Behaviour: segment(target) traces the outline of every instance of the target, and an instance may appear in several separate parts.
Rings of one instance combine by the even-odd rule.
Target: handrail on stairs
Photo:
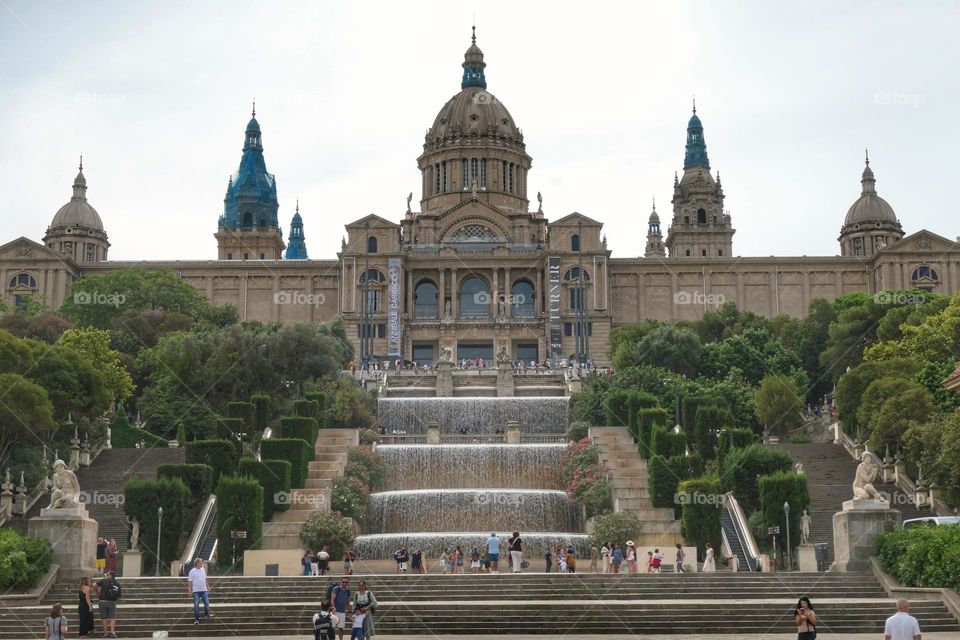
[[[211,521],[216,512],[216,496],[211,493],[208,497],[202,508],[180,559],[181,567],[180,575],[185,575],[185,571],[188,571],[200,550],[204,538],[209,529]]]
[[[752,533],[747,519],[739,504],[731,492],[726,492],[723,497],[723,506],[728,512],[731,517],[738,539],[747,559],[747,567],[749,571],[760,571],[760,552]]]

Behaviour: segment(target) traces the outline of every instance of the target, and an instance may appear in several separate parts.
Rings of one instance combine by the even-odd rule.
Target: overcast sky
[[[113,259],[215,259],[215,233],[228,177],[238,166],[251,101],[255,96],[268,168],[277,178],[284,235],[298,196],[311,258],[335,258],[345,224],[371,212],[399,222],[410,190],[420,199],[417,159],[424,135],[443,103],[459,90],[462,58],[475,14],[478,43],[485,53],[488,88],[511,110],[533,158],[528,193],[542,192],[548,219],[577,211],[602,221],[615,257],[642,256],[651,197],[668,221],[674,171],[681,170],[691,95],[696,94],[712,168],[720,171],[735,229],[735,255],[836,255],[843,215],[859,194],[864,148],[869,146],[879,194],[891,203],[908,234],[923,227],[953,239],[960,233],[956,203],[960,43],[959,2],[486,2],[476,5],[443,2],[55,2],[0,0],[0,120],[5,128],[0,153],[3,242],[23,235],[39,241],[55,212],[67,201],[82,151],[91,202],[104,220]]]

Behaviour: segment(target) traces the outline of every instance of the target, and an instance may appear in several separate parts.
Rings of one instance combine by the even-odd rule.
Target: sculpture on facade
[[[853,484],[854,500],[876,499],[882,501],[886,500],[872,484],[880,468],[870,456],[863,454],[861,463],[858,466]]]
[[[537,213],[540,215],[544,214],[543,213],[542,206],[543,202],[543,198],[541,192],[538,191],[537,195],[538,205],[538,209]]]
[[[414,193],[410,192],[407,198],[407,209],[406,213],[408,214],[412,214],[411,207],[411,203],[413,198],[413,194]]]
[[[53,466],[53,485],[51,491],[51,500],[48,508],[55,509],[78,509],[82,506],[78,500],[80,496],[80,487],[75,474],[69,469],[63,460],[57,459]]]
[[[137,518],[128,518],[131,528],[129,550],[132,551],[138,551],[138,546],[140,531],[140,524]]]
[[[446,363],[453,363],[453,352],[451,347],[448,346],[443,348],[441,355],[440,361]]]
[[[497,353],[496,357],[497,363],[510,363],[511,361],[510,355],[506,346],[501,346]]]
[[[801,537],[801,544],[808,544],[810,540],[812,519],[806,509],[804,509],[803,514],[800,519]]]

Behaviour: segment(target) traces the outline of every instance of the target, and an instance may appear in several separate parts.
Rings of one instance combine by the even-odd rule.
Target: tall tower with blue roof
[[[278,202],[275,176],[267,171],[264,158],[261,129],[255,116],[255,104],[245,131],[241,160],[237,171],[230,176],[224,200],[224,210],[219,219],[216,236],[218,243],[218,257],[222,260],[277,260],[282,258],[284,246],[281,228],[278,223]]]
[[[296,210],[291,222],[285,258],[289,260],[299,259],[300,260],[308,258],[303,229],[303,222],[299,210],[299,204],[297,201]]]
[[[729,213],[724,210],[724,196],[719,175],[714,180],[708,158],[703,125],[698,115],[695,100],[692,114],[688,123],[682,176],[675,176],[673,199],[673,216],[665,243],[671,258],[723,259],[732,258],[732,237],[735,233]]]

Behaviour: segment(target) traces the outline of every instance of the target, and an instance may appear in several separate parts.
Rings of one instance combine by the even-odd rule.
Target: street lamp
[[[163,508],[161,505],[158,509],[158,532],[157,537],[156,560],[155,576],[160,577],[160,549],[162,525],[163,512]]]
[[[787,570],[792,572],[792,552],[790,540],[790,523],[789,519],[790,507],[789,502],[784,501],[783,508],[785,514],[786,526],[787,554]]]

